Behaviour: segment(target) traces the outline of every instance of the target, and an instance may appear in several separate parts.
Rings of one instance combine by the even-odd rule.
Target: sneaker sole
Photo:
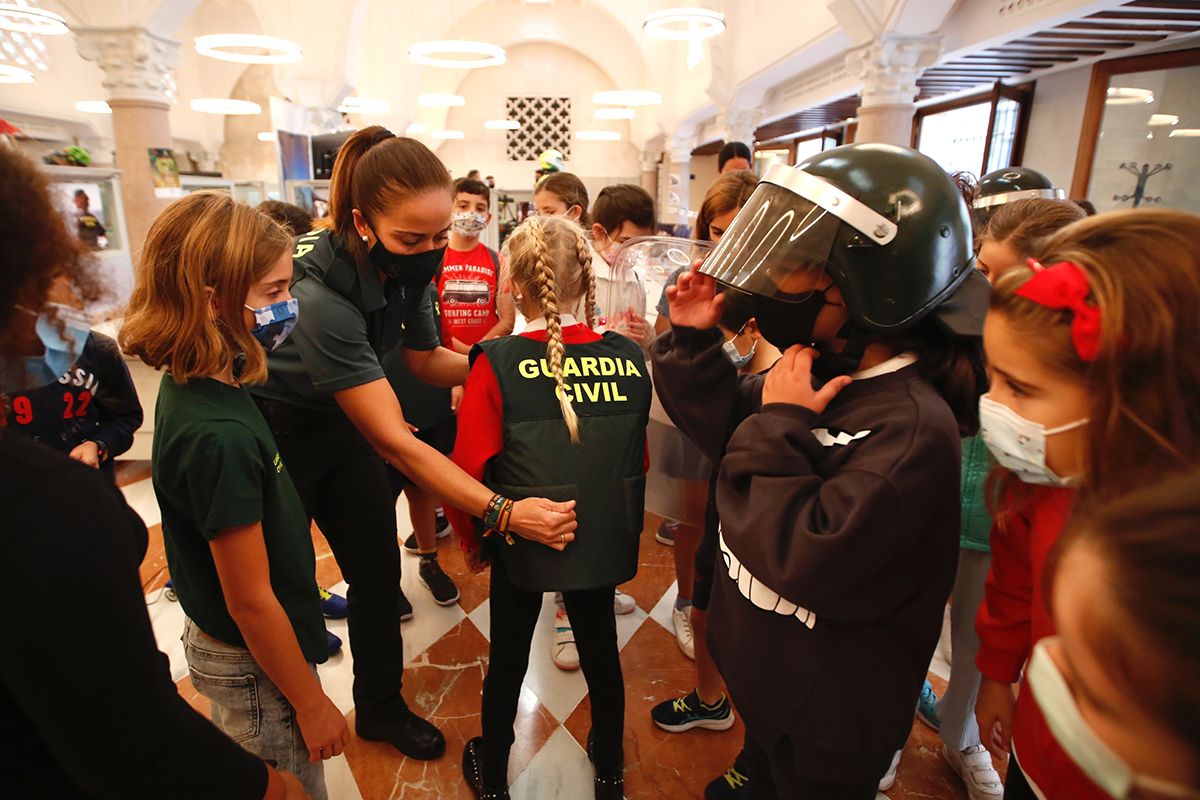
[[[435,601],[436,604],[443,607],[452,605],[458,602],[460,598],[460,593],[456,591],[454,597],[444,601],[438,599],[433,593],[429,586],[424,579],[419,579],[419,581],[423,587],[430,591],[431,595]]]
[[[919,709],[916,715],[919,720],[928,727],[935,731],[940,731],[940,725],[935,723],[923,713]]]
[[[700,719],[676,725],[670,725],[662,723],[657,720],[653,720],[655,725],[665,731],[673,733],[682,733],[697,728],[720,732],[728,730],[734,725],[735,718],[732,712],[727,717],[719,719]]]
[[[660,534],[656,533],[655,536],[656,541],[661,544],[667,546],[675,546],[675,539],[671,538],[662,537]]]

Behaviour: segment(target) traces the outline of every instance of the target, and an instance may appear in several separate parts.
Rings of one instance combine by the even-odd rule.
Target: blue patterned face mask
[[[44,348],[44,353],[39,356],[33,356],[26,359],[26,388],[33,388],[51,384],[70,369],[81,353],[90,334],[90,324],[85,314],[76,308],[56,303],[47,303],[40,313],[19,305],[13,307],[36,318],[35,331]]]
[[[248,305],[244,306],[254,314],[256,325],[250,332],[268,352],[274,350],[288,338],[298,321],[298,298],[290,298],[289,300],[278,302],[262,308],[253,308]]]

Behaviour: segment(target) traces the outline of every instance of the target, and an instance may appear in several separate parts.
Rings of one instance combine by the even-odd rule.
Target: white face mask
[[[991,399],[986,393],[979,401],[981,436],[998,463],[1015,474],[1025,483],[1050,486],[1069,486],[1074,478],[1057,476],[1046,464],[1046,437],[1078,428],[1089,423],[1089,419],[1085,418],[1048,430],[1041,424],[1022,417],[1010,408]]]
[[[1168,797],[1184,800],[1200,800],[1200,791],[1149,776],[1138,775],[1090,729],[1080,713],[1068,684],[1047,651],[1046,643],[1057,641],[1057,637],[1049,637],[1035,643],[1025,674],[1035,701],[1055,739],[1071,759],[1098,787],[1117,800],[1126,800],[1137,787]]]
[[[472,211],[462,211],[454,214],[452,220],[453,227],[457,232],[466,237],[475,237],[485,229],[488,221],[487,215]]]

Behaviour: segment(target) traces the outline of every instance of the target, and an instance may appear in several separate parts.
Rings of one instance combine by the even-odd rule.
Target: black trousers
[[[399,699],[404,664],[399,602],[400,594],[400,552],[397,540],[395,502],[384,461],[341,411],[322,416],[313,424],[297,424],[267,405],[263,409],[273,430],[283,460],[308,514],[322,530],[347,583],[349,641],[354,659],[353,697],[359,717]]]
[[[769,751],[747,736],[742,753],[750,781],[750,797],[754,800],[874,800],[877,794],[879,779],[869,783],[851,784],[838,784],[810,779],[796,774],[794,744],[787,738],[782,739]]]
[[[1038,800],[1029,784],[1015,757],[1010,756],[1003,798],[1007,800]]]
[[[493,559],[491,569],[490,602],[491,628],[489,664],[482,695],[483,779],[489,787],[507,787],[508,755],[514,740],[514,724],[522,682],[526,673],[535,626],[542,606],[543,593],[520,589],[510,581],[499,559]],[[616,774],[621,770],[624,709],[624,687],[617,643],[613,604],[614,586],[596,589],[563,592],[564,603],[572,625],[581,666],[589,690],[597,773],[603,776]]]

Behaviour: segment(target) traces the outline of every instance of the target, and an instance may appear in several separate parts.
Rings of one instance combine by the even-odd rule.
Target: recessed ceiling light
[[[631,108],[615,107],[603,107],[594,110],[593,117],[600,120],[626,120],[635,118],[636,114],[635,110]]]
[[[31,71],[18,67],[10,65],[0,64],[0,84],[12,84],[33,83],[35,79]]]
[[[1179,118],[1177,115],[1165,114],[1152,114],[1148,122],[1149,126],[1173,126],[1179,123]]]
[[[84,100],[75,102],[75,107],[79,112],[98,114],[111,114],[112,110],[108,103],[103,100]]]
[[[664,10],[650,14],[643,21],[643,31],[652,38],[674,40],[697,41],[714,37],[725,31],[726,27],[724,15],[719,12],[701,8],[681,7]]]
[[[404,133],[409,136],[413,136],[425,134],[428,132],[428,127],[422,123],[414,122],[407,126]]]
[[[580,130],[575,133],[575,138],[582,140],[593,141],[619,141],[621,138],[621,134],[615,131],[599,130]]]
[[[508,120],[496,119],[485,121],[484,125],[485,129],[494,130],[519,130],[522,124],[516,120]]]
[[[1200,128],[1185,129],[1175,129],[1169,132],[1169,138],[1193,138],[1200,137]]]
[[[433,139],[446,140],[455,140],[462,139],[466,136],[463,130],[434,130],[431,135]]]
[[[344,113],[371,114],[388,112],[391,106],[386,100],[375,98],[347,96],[337,107],[338,111]]]
[[[274,131],[264,131],[257,133],[257,139],[261,142],[272,142],[277,141],[277,133]]]
[[[462,95],[446,94],[423,94],[418,97],[418,104],[422,107],[456,107],[465,105],[465,99]]]
[[[645,90],[614,90],[598,92],[593,95],[593,103],[600,105],[633,106],[644,106],[661,104],[663,99],[661,93]]]
[[[194,38],[194,45],[197,53],[216,59],[238,63],[257,64],[267,64],[290,63],[301,61],[303,57],[299,44],[281,38],[251,34],[228,33],[201,36]],[[240,52],[247,49],[264,50],[269,52]]]
[[[256,115],[262,113],[262,109],[260,105],[251,101],[227,98],[199,98],[191,101],[190,106],[192,110],[203,113],[227,115]]]
[[[409,59],[416,63],[429,66],[454,69],[468,69],[493,66],[505,63],[506,55],[504,48],[497,45],[484,42],[461,40],[422,41],[409,47]],[[448,56],[467,56],[465,57],[446,57]]]
[[[21,4],[4,2],[0,4],[0,29],[21,33],[49,36],[67,34],[69,29],[63,17],[55,13]]]
[[[1106,104],[1113,105],[1123,105],[1146,104],[1154,102],[1154,93],[1150,90],[1132,87],[1109,87],[1106,93]]]

